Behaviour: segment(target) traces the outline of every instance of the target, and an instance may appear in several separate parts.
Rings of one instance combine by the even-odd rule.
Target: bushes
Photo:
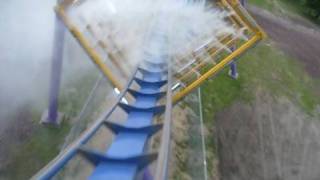
[[[315,20],[319,20],[320,16],[320,0],[302,0],[303,4],[307,7],[307,11],[306,11],[308,15],[312,16],[310,17],[317,19]]]

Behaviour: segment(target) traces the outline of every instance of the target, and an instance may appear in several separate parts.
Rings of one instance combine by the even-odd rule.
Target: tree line
[[[303,5],[307,7],[306,13],[312,17],[318,20],[319,20],[320,16],[320,0],[301,0],[303,4]]]

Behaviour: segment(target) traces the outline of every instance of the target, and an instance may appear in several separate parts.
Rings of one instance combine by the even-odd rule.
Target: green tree
[[[319,19],[320,17],[320,0],[303,0],[305,1],[304,3],[308,8],[308,14],[313,17],[317,19]]]

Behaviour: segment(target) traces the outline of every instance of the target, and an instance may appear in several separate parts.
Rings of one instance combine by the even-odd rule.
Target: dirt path
[[[274,99],[269,93],[258,91],[256,95],[256,100],[250,105],[246,105],[242,103],[236,103],[230,108],[220,113],[217,117],[216,123],[218,139],[218,151],[220,158],[220,167],[222,179],[227,180],[316,180],[320,177],[318,169],[320,165],[320,158],[318,154],[320,151],[320,122],[315,119],[310,118],[295,105],[285,98],[280,98]]]
[[[318,168],[320,165],[320,125],[319,116],[311,117],[301,110],[298,106],[288,99],[283,97],[275,97],[269,92],[257,87],[254,101],[249,104],[238,102],[221,112],[216,117],[215,126],[218,140],[219,168],[222,180],[318,180],[320,176]],[[249,7],[250,11],[258,22],[264,29],[277,46],[287,53],[299,60],[303,64],[305,69],[312,77],[320,78],[320,30],[315,26],[307,25],[300,21],[294,21],[284,17],[278,17],[268,12],[254,7]],[[320,106],[317,111],[320,115]]]
[[[299,60],[303,63],[306,70],[312,77],[320,77],[320,29],[315,26],[306,26],[306,24],[300,20],[293,21],[292,19],[277,16],[267,11],[254,7],[250,6],[249,10],[254,17],[258,23],[267,33],[270,38],[277,43],[280,48],[289,54],[293,56]]]

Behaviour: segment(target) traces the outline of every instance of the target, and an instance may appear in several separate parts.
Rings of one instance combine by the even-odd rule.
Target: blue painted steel
[[[153,180],[154,179],[148,167],[147,167],[144,172],[143,175],[143,176],[142,180]]]
[[[163,70],[162,65],[164,64],[151,63],[149,62],[144,65],[147,66],[148,72],[139,70],[142,72],[142,79],[135,77],[134,80],[139,84],[140,88],[139,90],[129,90],[135,96],[135,102],[131,105],[120,103],[118,105],[126,111],[128,115],[127,121],[120,127],[109,123],[109,127],[118,133],[117,134],[111,146],[106,151],[104,155],[106,157],[118,159],[122,159],[131,158],[143,155],[150,133],[154,133],[161,127],[158,125],[152,125],[153,118],[156,114],[164,112],[165,106],[157,106],[157,102],[159,98],[159,95],[163,95],[161,89],[162,86],[168,82],[164,78],[164,73],[155,73]],[[93,172],[89,179],[95,180],[99,179],[118,180],[118,179],[125,180],[133,180],[140,169],[139,162],[134,163],[114,161],[100,161]]]
[[[65,32],[65,28],[63,24],[58,17],[56,17],[55,24],[55,29],[54,40],[51,64],[51,76],[49,94],[49,102],[48,115],[46,120],[48,120],[44,122],[47,123],[57,124],[58,112],[58,99],[60,86],[61,74],[62,66],[63,52]]]
[[[230,67],[230,71],[231,73],[230,74],[232,78],[236,79],[238,77],[237,66],[236,62],[234,60],[232,63],[231,61]]]
[[[162,97],[166,94],[166,92],[162,92],[148,93],[140,92],[132,89],[128,89],[128,92],[136,98],[138,96],[153,97],[157,98],[158,99]]]
[[[150,71],[146,69],[142,68],[138,68],[138,69],[141,73],[148,74],[160,74],[167,73],[167,70],[163,70],[158,72]]]
[[[79,149],[79,153],[84,157],[91,163],[95,166],[99,164],[100,163],[106,162],[107,163],[115,163],[121,165],[132,164],[137,165],[138,169],[139,170],[140,170],[153,161],[157,158],[157,153],[145,154],[143,154],[135,156],[122,158],[114,157],[110,157],[99,152],[94,150],[89,149],[84,147],[80,147]]]
[[[244,0],[240,0],[241,5],[245,7],[246,3],[246,1]]]
[[[78,153],[88,159],[95,167],[92,173],[88,178],[94,180],[100,179],[117,180],[134,180],[146,166],[158,157],[158,153],[150,154],[145,153],[146,147],[149,138],[163,127],[162,123],[153,125],[154,116],[164,112],[166,107],[166,118],[165,123],[169,123],[169,110],[171,113],[171,93],[167,96],[167,100],[170,104],[165,106],[159,105],[158,100],[166,94],[161,87],[166,84],[168,80],[171,82],[171,78],[167,77],[170,71],[166,70],[167,66],[165,56],[153,57],[149,56],[148,61],[144,60],[140,66],[134,73],[126,88],[120,95],[114,105],[93,124],[76,142],[71,145],[48,165],[35,176],[34,179],[50,179],[71,159]],[[113,141],[109,148],[104,152],[98,152],[94,150],[90,150],[82,147],[98,130],[103,124],[112,130],[115,134]],[[117,107],[122,108],[127,114],[127,119],[123,125],[107,122],[107,120]],[[120,103],[126,93],[131,93],[135,99],[134,103],[128,104]],[[132,82],[136,82],[139,86],[138,90],[131,89]],[[171,84],[167,84],[166,92],[168,88],[171,92]],[[158,47],[160,50],[164,47]],[[166,138],[166,144],[169,142]],[[158,45],[155,42],[154,46]]]
[[[152,86],[159,87],[159,88],[163,86],[163,85],[167,83],[167,80],[156,81],[152,81],[152,76],[152,75],[149,75],[144,77],[149,77],[147,78],[142,79],[138,78],[133,79],[141,86],[150,86],[148,85]],[[158,75],[154,75],[153,76],[157,76]]]
[[[80,138],[76,140],[77,141],[67,147],[65,151],[58,155],[49,165],[45,167],[35,175],[32,179],[42,180],[46,180],[50,179],[56,175],[68,162],[71,159],[75,156],[78,152],[79,147],[83,145],[89,141],[92,137],[99,129],[106,119],[108,119],[113,112],[117,108],[118,104],[125,95],[128,92],[124,91],[117,97],[117,99],[114,104],[110,107],[110,109],[105,112],[91,127],[82,134]],[[137,73],[137,68],[134,72],[125,89],[128,89],[132,83],[134,75]]]
[[[237,79],[238,77],[237,64],[235,60],[231,62],[230,65],[230,75],[233,79]],[[240,4],[243,6],[245,6],[245,0],[240,0]],[[235,47],[233,46],[232,45],[231,50],[234,51]]]
[[[140,106],[133,106],[122,103],[119,103],[119,105],[124,111],[128,113],[132,112],[141,113],[146,113],[144,112],[158,114],[163,112],[165,107],[162,105],[163,106],[146,107],[141,107],[144,106],[143,104],[149,104],[148,100],[153,99],[157,99],[154,97],[139,97],[140,102]],[[145,105],[147,106],[149,105]]]
[[[237,79],[238,77],[237,65],[236,60],[233,60],[230,64],[230,70],[229,74],[233,79]],[[230,48],[232,52],[233,50],[234,52],[235,47],[233,46]]]
[[[144,127],[129,127],[114,123],[109,121],[105,121],[104,124],[116,134],[120,133],[121,132],[135,133],[139,133],[148,134],[148,136],[150,136],[154,134],[161,129],[163,125],[161,124],[152,125]]]
[[[147,60],[145,60],[144,63],[148,66],[155,66],[163,68],[166,64],[166,62],[155,62]],[[157,61],[159,61],[158,59]]]

